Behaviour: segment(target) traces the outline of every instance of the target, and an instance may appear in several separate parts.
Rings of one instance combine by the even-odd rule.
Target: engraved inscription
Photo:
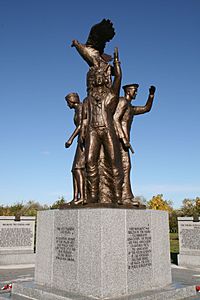
[[[61,227],[57,227],[57,231],[56,238],[55,242],[56,242],[55,248],[56,254],[56,259],[59,260],[75,262],[75,253],[76,249],[75,240],[75,228],[73,227],[59,226]]]
[[[135,269],[151,266],[152,265],[151,252],[151,233],[149,227],[150,226],[143,226],[141,227],[130,227],[128,230],[127,241],[128,261],[128,270]]]
[[[185,248],[191,250],[199,250],[200,252],[200,224],[196,223],[197,224],[193,223],[189,224],[182,224],[180,230],[181,248]]]
[[[20,248],[22,248],[31,249],[33,245],[33,240],[34,234],[32,224],[28,223],[26,223],[10,222],[6,223],[5,222],[0,224],[0,249],[5,250],[3,249],[9,250],[13,249],[24,250]]]

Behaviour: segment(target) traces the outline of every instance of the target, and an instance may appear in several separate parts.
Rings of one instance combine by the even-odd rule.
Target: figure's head
[[[129,84],[122,87],[124,89],[125,95],[125,96],[129,96],[127,97],[131,100],[136,98],[137,92],[139,85],[137,84]]]
[[[111,75],[111,66],[108,64],[104,65],[96,66],[91,67],[87,74],[87,85],[88,89],[95,87],[102,86],[111,87],[112,82]]]
[[[103,85],[107,86],[109,84],[110,80],[109,76],[106,71],[105,69],[101,68],[96,68],[96,70],[94,70],[93,77],[93,86],[97,86],[95,87],[101,86],[105,86]]]
[[[79,97],[77,93],[72,93],[68,94],[66,97],[65,95],[65,100],[66,100],[69,107],[70,108],[75,108],[76,105],[80,103],[80,101]]]

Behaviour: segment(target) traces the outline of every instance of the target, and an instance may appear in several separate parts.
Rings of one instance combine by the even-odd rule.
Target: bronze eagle
[[[111,56],[104,53],[104,49],[106,45],[106,43],[110,41],[114,37],[115,33],[114,26],[113,28],[113,23],[108,19],[103,19],[100,23],[93,25],[91,29],[86,43],[84,44],[79,43],[76,39],[72,41],[72,46],[76,47],[77,50],[84,60],[88,63],[90,67],[93,66],[97,65],[102,61],[107,62],[111,60],[112,58]]]

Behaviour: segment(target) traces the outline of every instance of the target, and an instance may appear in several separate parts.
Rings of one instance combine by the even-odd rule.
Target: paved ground
[[[34,276],[34,268],[32,267],[27,268],[23,266],[21,266],[21,268],[16,267],[18,266],[13,266],[12,270],[10,267],[9,269],[4,267],[2,268],[0,265],[0,288],[6,284],[8,283],[17,282],[23,281],[32,280]]]
[[[200,285],[200,269],[189,268],[185,268],[174,265],[172,265],[172,278],[173,282],[178,282],[183,283],[187,285]]]
[[[27,281],[32,280],[34,276],[34,268],[29,266],[30,267],[26,267],[22,265],[20,268],[16,266],[10,267],[9,268],[3,267],[0,266],[0,288],[4,286],[4,285],[8,283]],[[200,269],[183,268],[175,265],[172,265],[172,279],[175,284],[182,283],[186,285],[200,285]],[[200,299],[200,292],[196,297],[191,298],[191,297],[187,299]]]
[[[9,299],[10,294],[9,290],[4,291],[2,290],[1,289],[3,287],[7,284],[10,284],[14,282],[20,282],[29,281],[33,280],[34,274],[34,267],[31,265],[27,267],[27,266],[22,265],[20,266],[9,266],[9,268],[4,266],[0,266],[0,298],[1,298],[1,296],[5,297]]]
[[[185,268],[174,265],[172,265],[172,280],[174,284],[181,283],[187,285],[191,285],[200,286],[200,269],[189,268]],[[184,299],[187,300],[200,299],[200,293],[197,293],[197,296],[186,298]]]

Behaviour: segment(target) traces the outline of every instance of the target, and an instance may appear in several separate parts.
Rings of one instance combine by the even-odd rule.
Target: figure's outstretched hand
[[[72,142],[73,141],[69,140],[65,143],[65,148],[69,148],[71,146]]]
[[[150,86],[149,90],[149,94],[152,95],[156,94],[155,93],[155,89],[156,90],[155,86]]]

